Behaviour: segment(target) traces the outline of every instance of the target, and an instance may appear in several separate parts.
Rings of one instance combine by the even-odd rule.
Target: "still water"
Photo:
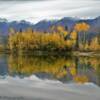
[[[24,55],[20,56],[14,55],[2,55],[4,54],[0,55],[0,77],[1,79],[5,79],[8,76],[15,78],[16,77],[20,77],[18,78],[22,79],[26,77],[29,77],[33,75],[34,75],[40,79],[43,80],[47,80],[45,79],[59,81],[63,83],[64,84],[69,83],[77,83],[75,84],[81,83],[79,84],[88,83],[92,83],[97,85],[100,86],[100,57],[72,57],[66,56],[68,57],[52,56],[30,56]]]

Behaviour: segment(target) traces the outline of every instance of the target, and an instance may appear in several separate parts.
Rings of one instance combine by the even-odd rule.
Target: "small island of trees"
[[[94,37],[90,40],[87,39],[88,31],[91,26],[88,24],[84,22],[79,22],[81,23],[76,23],[71,31],[69,31],[67,27],[59,26],[54,26],[50,27],[49,31],[48,32],[44,32],[36,31],[31,28],[29,28],[25,30],[16,31],[12,28],[9,29],[9,34],[6,47],[10,52],[18,52],[23,51],[27,52],[32,51],[39,51],[37,50],[44,51],[61,51],[59,52],[65,51],[63,52],[72,51],[100,51],[100,35]]]

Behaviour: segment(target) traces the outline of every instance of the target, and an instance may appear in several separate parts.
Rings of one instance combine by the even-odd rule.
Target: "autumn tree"
[[[91,42],[89,49],[93,51],[93,50],[97,51],[95,50],[100,50],[100,45],[98,39],[98,37],[94,37]]]
[[[79,22],[81,23],[77,23],[74,27],[74,31],[75,29],[78,33],[82,32],[83,34],[83,44],[85,47],[86,39],[86,32],[89,30],[90,26],[90,25],[84,22]],[[79,34],[77,34],[77,38],[76,41],[77,39],[76,43],[76,47],[79,48],[79,42],[78,44],[79,40]]]
[[[65,27],[64,27],[60,25],[56,26],[52,26],[51,29],[51,30],[53,33],[57,33],[60,34],[61,37],[66,37],[64,36],[68,35],[68,30],[67,26]]]

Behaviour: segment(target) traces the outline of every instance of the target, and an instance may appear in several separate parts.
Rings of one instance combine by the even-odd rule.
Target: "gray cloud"
[[[37,1],[49,1],[47,0],[0,0],[0,1],[4,1],[2,2],[7,1],[19,1],[17,2],[22,1],[34,1],[32,2]]]
[[[0,0],[0,17],[7,18],[9,20],[24,20],[22,19],[30,21],[35,22],[39,21],[43,19],[52,19],[66,17],[83,17],[81,18],[94,17],[99,16],[100,12],[100,6],[99,8],[100,2],[99,0],[73,0],[75,1],[71,0],[6,0],[6,3],[5,0]],[[25,2],[26,1],[28,2]]]

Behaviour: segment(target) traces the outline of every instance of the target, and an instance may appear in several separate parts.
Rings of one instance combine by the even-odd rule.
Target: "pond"
[[[36,87],[41,91],[40,87],[44,89],[44,88],[48,90],[47,92],[48,92],[52,91],[47,89],[55,89],[53,90],[54,92],[57,88],[58,89],[60,93],[59,87],[61,90],[65,90],[65,87],[72,87],[68,89],[72,90],[74,89],[78,91],[78,87],[82,88],[82,89],[86,88],[87,89],[88,88],[87,85],[85,87],[84,84],[93,84],[91,85],[98,88],[94,89],[96,94],[96,90],[98,91],[99,88],[99,92],[100,90],[100,57],[85,57],[81,56],[77,57],[69,56],[38,56],[20,55],[21,56],[15,55],[9,55],[3,54],[1,55],[0,56],[0,90],[3,89],[7,90],[5,91],[0,91],[0,98],[2,98],[7,100],[10,98],[14,100],[15,100],[17,96],[17,100],[28,100],[26,99],[31,100],[55,100],[55,98],[50,99],[51,96],[48,96],[49,99],[47,99],[45,96],[47,95],[44,91],[45,97],[42,93],[40,97],[39,98],[40,93],[37,92],[35,95],[35,99],[34,99],[30,96],[30,98],[26,97],[26,98],[23,97],[25,97],[25,93],[21,94],[23,95],[18,95],[18,90],[23,91],[26,89],[28,92],[28,89],[33,88],[33,85],[36,90],[34,91],[30,90],[32,91],[29,90],[30,95],[32,93],[34,94],[37,90]],[[10,97],[10,94],[6,93],[9,89],[12,94]],[[64,97],[60,99],[59,97],[59,100],[67,100],[65,95],[65,99],[64,98]],[[99,95],[97,96],[97,100],[100,100]],[[88,92],[89,90],[90,89],[84,91],[83,94],[87,91]],[[75,98],[70,99],[71,95],[69,98],[69,100],[73,100]],[[86,99],[86,100],[90,98],[83,98],[83,100]],[[11,91],[12,87],[13,87],[13,92]],[[14,88],[16,91],[16,93],[14,91]],[[2,95],[5,97],[5,98],[2,97]],[[36,95],[37,93],[38,95],[37,97]],[[12,93],[14,92],[15,94],[14,94]],[[65,93],[64,91],[63,95]]]

